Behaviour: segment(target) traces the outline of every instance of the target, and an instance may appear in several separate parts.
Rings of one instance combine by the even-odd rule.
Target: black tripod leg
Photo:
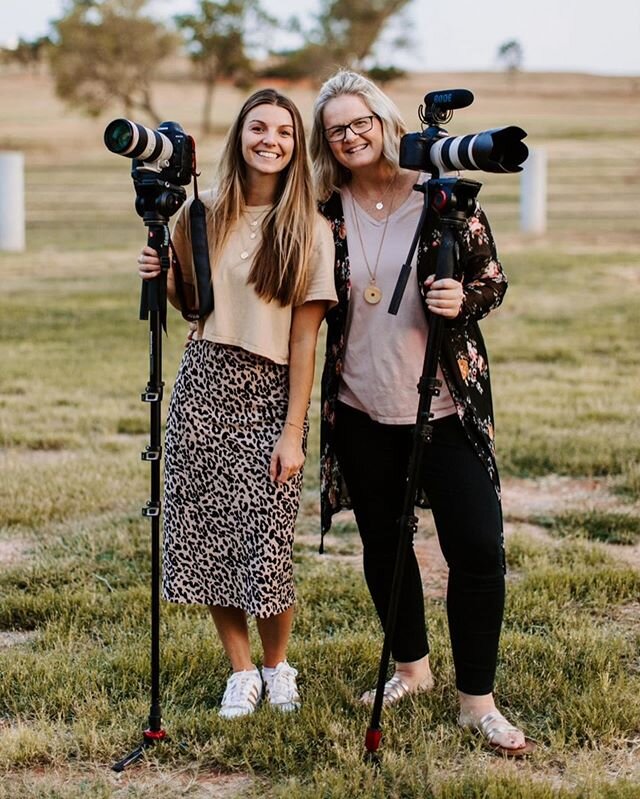
[[[429,313],[429,331],[422,372],[418,388],[420,397],[408,468],[408,474],[402,515],[399,521],[399,537],[394,571],[385,625],[385,633],[378,674],[378,679],[370,723],[365,736],[365,747],[368,758],[372,759],[380,744],[382,736],[380,723],[382,711],[386,678],[391,651],[391,644],[395,631],[400,593],[407,553],[417,529],[418,519],[414,514],[418,485],[418,479],[422,458],[423,444],[431,442],[431,399],[439,394],[440,381],[436,377],[443,332],[443,317]],[[453,276],[457,254],[457,247],[452,230],[444,224],[436,269],[436,279]]]
[[[150,498],[141,513],[151,521],[151,647],[150,658],[151,680],[151,700],[148,727],[143,733],[143,742],[135,750],[112,766],[113,771],[119,772],[142,758],[146,749],[167,737],[162,725],[160,697],[160,570],[161,564],[160,541],[161,493],[161,407],[164,384],[162,380],[162,335],[166,278],[165,270],[160,276],[142,285],[141,314],[149,320],[149,382],[141,397],[141,401],[149,403],[150,413],[150,437],[148,447],[141,454],[142,460],[149,462],[151,467]],[[157,231],[149,229],[149,243],[155,248],[158,240]],[[159,249],[159,255],[168,261],[168,253]]]

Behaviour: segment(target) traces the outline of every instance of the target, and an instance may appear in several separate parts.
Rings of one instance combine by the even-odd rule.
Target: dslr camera
[[[124,118],[112,120],[105,129],[104,142],[109,151],[133,159],[131,173],[137,197],[135,205],[137,213],[142,217],[156,215],[165,219],[177,212],[186,199],[186,191],[184,187],[190,183],[194,170],[195,147],[192,137],[187,135],[179,123],[170,121],[162,123],[154,130]]]
[[[419,106],[418,115],[424,127],[422,131],[403,135],[400,144],[400,167],[425,172],[436,178],[448,172],[463,170],[481,170],[494,173],[510,173],[522,171],[522,164],[528,156],[528,148],[521,140],[528,134],[518,126],[509,126],[457,137],[450,137],[442,126],[452,119],[454,109],[468,107],[475,97],[471,91],[463,89],[430,92],[424,96],[424,104]]]

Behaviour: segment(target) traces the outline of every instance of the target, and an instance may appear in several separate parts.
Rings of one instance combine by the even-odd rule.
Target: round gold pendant
[[[382,291],[375,285],[371,284],[364,290],[363,294],[365,301],[370,304],[377,304],[381,301],[382,297]]]

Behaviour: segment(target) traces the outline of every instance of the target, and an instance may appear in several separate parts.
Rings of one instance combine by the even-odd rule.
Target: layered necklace
[[[245,208],[242,215],[243,222],[247,222],[250,233],[249,238],[254,241],[257,237],[260,223],[270,208],[260,210],[257,214],[253,214]],[[241,245],[243,249],[240,253],[240,258],[245,261],[250,255],[250,245],[246,246],[241,233]]]
[[[363,297],[368,304],[375,305],[381,301],[383,294],[376,282],[376,278],[381,252],[384,242],[388,225],[389,217],[391,213],[393,205],[393,196],[385,217],[382,234],[376,254],[375,261],[372,269],[368,259],[360,226],[353,189],[350,194],[353,215],[360,244],[365,264],[369,277],[369,283],[363,292]],[[396,172],[382,195],[382,199],[376,204],[376,208],[380,210],[384,208],[384,198],[394,183],[397,176]]]

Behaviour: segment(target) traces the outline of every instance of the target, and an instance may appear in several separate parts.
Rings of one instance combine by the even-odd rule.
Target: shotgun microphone
[[[428,93],[424,96],[424,103],[427,109],[436,106],[441,110],[454,110],[467,107],[473,103],[474,96],[471,91],[464,89],[451,89],[453,90],[436,91]]]

